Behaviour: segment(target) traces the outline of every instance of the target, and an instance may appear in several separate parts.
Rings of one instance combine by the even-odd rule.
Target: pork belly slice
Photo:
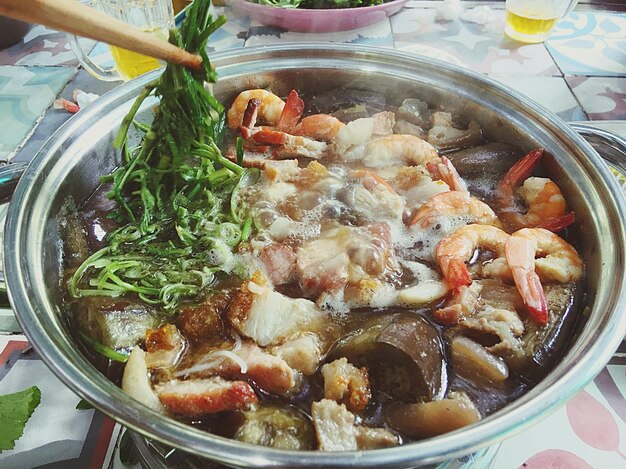
[[[269,160],[265,162],[263,175],[268,181],[279,182],[290,181],[298,175],[300,171],[297,160],[277,160],[275,161]]]
[[[246,374],[238,373],[234,372],[234,376],[238,376],[242,378],[246,377],[254,381],[258,387],[270,393],[280,395],[285,394],[297,387],[300,382],[300,374],[288,365],[286,361],[281,358],[268,353],[262,350],[258,346],[251,344],[245,344],[238,353],[248,364],[248,369]]]
[[[173,380],[156,386],[155,389],[160,401],[167,410],[174,414],[190,417],[199,417],[209,414],[230,410],[244,409],[258,402],[258,398],[249,384],[243,381],[227,381],[219,377],[214,377],[207,379],[196,379],[183,381]]]
[[[205,343],[210,340],[218,340],[227,335],[227,330],[225,326],[225,321],[223,317],[231,300],[231,291],[227,290],[211,294],[206,300],[199,304],[187,306],[183,307],[176,321],[176,324],[186,338],[193,343],[198,344]]]
[[[241,334],[252,339],[260,346],[275,345],[297,332],[306,331],[315,331],[324,327],[326,316],[313,302],[305,299],[292,299],[273,290],[266,279],[261,273],[257,271],[252,279],[243,284],[235,296],[228,311],[228,318],[233,327]]]
[[[346,406],[342,404],[337,404],[334,400],[324,399],[313,403],[311,414],[318,441],[318,449],[324,451],[349,451],[357,449],[357,445],[355,427],[355,416],[347,410]]]
[[[148,329],[145,341],[146,351],[146,363],[149,368],[170,368],[175,366],[185,347],[185,340],[176,327],[172,324],[167,324],[157,329]]]
[[[229,351],[221,350],[214,350],[203,357],[195,364],[187,368],[176,371],[174,376],[181,377],[186,377],[190,376],[196,378],[218,375],[226,378],[251,380],[261,389],[272,394],[283,395],[297,387],[300,382],[300,376],[298,372],[290,367],[282,358],[265,352],[253,343],[246,343]]]
[[[381,275],[386,272],[393,263],[389,262],[392,255],[391,249],[389,224],[384,223],[376,223],[368,226],[356,228],[344,226],[327,230],[319,238],[305,242],[296,250],[297,262],[296,267],[300,285],[306,294],[317,298],[321,293],[335,293],[340,291],[349,283],[357,283],[364,278]]]
[[[350,411],[355,412],[359,412],[365,409],[371,398],[371,393],[368,373],[366,368],[358,368],[348,362],[345,357],[324,365],[321,370],[324,380],[324,397],[345,404]]]
[[[348,451],[360,449],[370,449],[394,446],[399,444],[399,438],[388,430],[381,428],[372,428],[355,425],[355,416],[345,406],[329,399],[325,399],[313,403],[311,413],[318,443],[318,449],[324,451]]]
[[[283,244],[273,243],[264,247],[259,254],[259,259],[263,265],[269,279],[273,285],[281,285],[291,282],[294,278],[296,262],[296,256],[291,247]]]
[[[301,333],[289,338],[282,344],[274,347],[270,350],[272,354],[284,360],[289,366],[306,375],[310,375],[314,374],[324,356],[325,352],[321,339],[316,334],[310,333]]]
[[[350,186],[346,191],[342,198],[344,202],[361,216],[368,220],[374,221],[389,220],[401,221],[403,211],[405,207],[403,199],[396,193],[392,191],[384,184],[380,183],[372,177],[363,177],[360,183]]]

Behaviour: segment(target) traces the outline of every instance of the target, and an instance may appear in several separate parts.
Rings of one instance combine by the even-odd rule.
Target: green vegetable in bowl
[[[255,0],[249,0],[253,3],[278,7],[287,8],[316,9],[330,9],[351,8],[372,6],[385,3],[384,0]]]

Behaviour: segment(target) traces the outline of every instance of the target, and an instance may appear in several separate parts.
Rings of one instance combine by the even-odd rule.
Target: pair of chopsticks
[[[158,39],[147,33],[73,0],[0,0],[0,14],[27,22],[41,24],[49,27],[107,43],[193,69],[198,69],[203,61],[199,55],[192,54],[165,41]]]

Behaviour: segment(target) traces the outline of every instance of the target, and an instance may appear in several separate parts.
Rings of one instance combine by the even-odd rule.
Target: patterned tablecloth
[[[567,121],[586,121],[626,136],[626,14],[592,11],[580,6],[559,22],[551,38],[544,44],[523,45],[503,36],[504,14],[501,3],[493,3],[496,19],[486,26],[458,20],[438,21],[435,17],[436,2],[410,0],[404,8],[389,19],[368,27],[348,32],[327,34],[304,34],[264,26],[225,7],[217,8],[229,16],[230,21],[213,36],[212,48],[218,50],[288,42],[346,42],[398,49],[437,58],[484,73],[527,95]],[[121,467],[117,449],[121,427],[95,410],[74,410],[79,399],[49,372],[34,351],[23,353],[28,344],[23,335],[0,335],[0,395],[35,385],[42,389],[42,403],[27,425],[25,435],[13,450],[0,454],[0,467]],[[565,406],[533,427],[503,442],[490,465],[495,468],[626,468],[626,350],[624,346],[588,386]],[[0,160],[29,161],[41,145],[69,116],[65,111],[51,109],[54,99],[60,96],[70,98],[74,88],[101,94],[120,84],[99,82],[78,66],[63,34],[38,25],[30,31],[23,42],[0,52]],[[110,61],[107,46],[83,39],[84,47],[92,50],[91,57],[102,63]]]

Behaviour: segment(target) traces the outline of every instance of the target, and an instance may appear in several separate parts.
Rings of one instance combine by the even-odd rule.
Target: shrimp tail
[[[520,295],[530,314],[539,324],[543,325],[547,323],[548,317],[548,311],[544,291],[538,275],[535,271],[535,266],[534,261],[537,248],[536,241],[516,235],[512,235],[506,242],[505,251],[506,258],[512,273],[515,284]]]
[[[545,325],[548,320],[548,310],[544,292],[539,277],[535,271],[516,272],[513,269],[513,275],[518,288],[531,316],[541,325]]]
[[[444,182],[449,186],[451,190],[456,191],[468,192],[467,186],[450,160],[443,155],[440,162],[436,161],[430,161],[426,163],[427,168],[433,178]]]
[[[276,126],[277,130],[289,133],[293,133],[294,130],[304,110],[304,101],[299,96],[296,90],[292,90],[289,95],[285,103],[285,105]]]
[[[545,229],[555,233],[560,231],[564,229],[575,221],[575,216],[574,212],[570,212],[570,213],[560,216],[541,221],[536,227]]]
[[[463,286],[470,285],[472,281],[469,271],[466,265],[463,260],[459,259],[450,259],[447,266],[446,280],[453,286],[454,290],[457,294]]]
[[[514,188],[521,184],[524,180],[528,178],[543,155],[545,149],[541,148],[537,148],[526,155],[522,158],[510,168],[500,182],[500,190],[504,192],[512,192]]]

